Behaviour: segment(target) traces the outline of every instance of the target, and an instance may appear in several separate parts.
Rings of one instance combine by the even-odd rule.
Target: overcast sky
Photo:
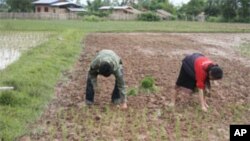
[[[185,4],[189,2],[191,0],[170,0],[170,2],[174,4],[176,6],[180,6],[181,4]]]
[[[170,2],[174,4],[176,6],[180,6],[181,4],[189,2],[191,0],[170,0]],[[86,1],[88,0],[81,0],[81,3],[86,4]],[[91,1],[93,0],[89,0]],[[75,1],[76,1],[77,0],[75,0]]]

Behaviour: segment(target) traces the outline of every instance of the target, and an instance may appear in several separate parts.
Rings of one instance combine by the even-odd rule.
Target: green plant
[[[138,92],[137,88],[130,88],[127,93],[128,96],[135,96],[139,93]]]
[[[149,76],[145,77],[141,82],[142,89],[143,88],[148,89],[153,87],[155,82],[153,77]]]
[[[10,91],[4,91],[6,92],[2,92],[2,94],[0,96],[0,105],[8,105],[12,106],[16,104],[18,100],[17,101],[17,97],[16,97],[14,92]]]
[[[143,79],[140,84],[140,90],[142,90],[142,91],[150,93],[151,92],[156,92],[157,89],[155,85],[155,81],[153,77],[149,76],[147,76],[144,78]]]
[[[83,20],[86,21],[95,22],[104,21],[104,18],[99,17],[94,15],[89,15],[91,16],[84,16]]]
[[[139,15],[138,16],[138,20],[145,21],[160,21],[160,17],[154,13],[152,12],[146,12],[148,13],[143,13]]]

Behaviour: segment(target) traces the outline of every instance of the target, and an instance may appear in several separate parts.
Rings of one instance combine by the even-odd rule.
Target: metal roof
[[[103,6],[98,9],[102,10],[113,9],[123,9],[132,8],[128,6]]]
[[[38,0],[34,2],[32,3],[34,4],[49,4],[57,2],[59,0]]]
[[[72,2],[60,2],[56,3],[50,5],[52,6],[61,6],[70,4],[75,5],[79,7],[83,7],[82,6]]]

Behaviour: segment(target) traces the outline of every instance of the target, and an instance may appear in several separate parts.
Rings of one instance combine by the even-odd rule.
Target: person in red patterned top
[[[182,64],[180,72],[177,80],[175,90],[176,88],[176,92],[172,98],[172,100],[170,106],[174,106],[175,105],[176,97],[177,93],[179,93],[181,89],[191,94],[193,92],[198,89],[199,97],[202,110],[206,112],[209,106],[208,105],[206,101],[206,97],[204,96],[210,96],[210,90],[211,86],[210,84],[210,80],[217,80],[222,79],[223,75],[223,72],[221,68],[211,60],[202,54],[198,53],[194,53],[192,54],[187,56],[182,60]]]

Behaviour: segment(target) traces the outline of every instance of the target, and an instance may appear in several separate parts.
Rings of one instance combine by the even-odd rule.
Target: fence
[[[121,13],[123,14],[119,13],[114,13],[110,14],[108,18],[112,20],[136,20],[137,19],[137,15],[135,14],[129,14]]]
[[[12,12],[10,13],[4,12],[0,12],[0,19],[39,19],[46,20],[44,19],[53,20],[62,20],[79,19],[82,18],[75,13],[16,13]]]

